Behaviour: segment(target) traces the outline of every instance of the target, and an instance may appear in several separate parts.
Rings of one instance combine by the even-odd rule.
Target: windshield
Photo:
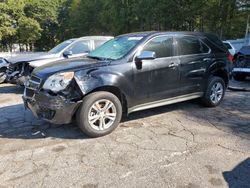
[[[129,51],[136,46],[143,37],[137,37],[121,36],[123,37],[118,37],[107,42],[92,52],[87,56],[91,58],[95,58],[103,60],[107,59],[110,60],[116,60],[121,58],[128,54]]]
[[[53,54],[61,52],[61,51],[71,44],[74,40],[68,40],[66,41],[65,41],[61,43],[49,51],[49,53],[53,53]]]

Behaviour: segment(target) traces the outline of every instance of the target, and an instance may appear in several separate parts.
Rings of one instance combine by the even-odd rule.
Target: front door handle
[[[169,68],[173,68],[178,66],[180,64],[175,63],[171,63],[169,66]]]
[[[211,58],[204,58],[203,60],[204,62],[208,62],[211,61]]]

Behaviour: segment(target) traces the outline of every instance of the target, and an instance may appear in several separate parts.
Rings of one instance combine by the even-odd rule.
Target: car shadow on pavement
[[[37,139],[49,137],[51,138],[70,139],[88,139],[88,137],[83,134],[81,130],[77,126],[75,121],[70,124],[66,125],[57,125],[51,124],[43,120],[39,120],[35,117],[33,115],[30,110],[25,110],[24,106],[23,104],[14,105],[1,107],[0,108],[0,138],[19,139]],[[179,108],[183,105],[186,106],[191,105],[192,107],[192,102],[187,102],[183,104],[183,103],[147,110],[143,111],[134,113],[127,117],[126,115],[121,122],[121,129],[124,123],[135,120],[139,120],[139,119],[157,115],[170,112]]]
[[[225,180],[228,184],[228,187],[231,188],[239,188],[250,187],[250,158],[248,158],[242,162],[235,167],[232,171],[224,172],[223,171],[223,176]]]
[[[197,104],[197,107],[191,106],[187,107],[183,112],[188,116],[192,117],[201,122],[206,122],[207,125],[212,126],[221,131],[236,135],[244,138],[249,140],[250,132],[250,115],[249,117],[250,111],[250,97],[249,92],[240,92],[228,91],[225,98],[219,106],[215,108],[207,108]]]
[[[249,76],[246,80],[242,81],[238,81],[234,80],[235,79],[230,80],[229,85],[229,89],[235,91],[248,91],[249,93],[250,89],[250,78]]]
[[[198,100],[189,101],[157,108],[134,113],[128,117],[124,117],[120,126],[122,128],[128,126],[130,126],[125,123],[135,120],[152,116],[164,114],[167,116],[170,112],[176,111],[187,118],[191,117],[193,120],[198,122],[203,121],[208,122],[206,125],[212,126],[220,130],[243,136],[248,139],[250,134],[250,116],[249,118],[250,110],[250,96],[244,93],[238,94],[238,92],[232,92],[226,96],[226,97],[222,104],[216,108],[206,108],[200,105]],[[65,125],[57,126],[35,118],[29,110],[25,110],[23,104],[1,107],[0,108],[0,137],[4,138],[23,139],[32,139],[48,137],[66,139],[85,139],[87,138],[76,125],[76,123]]]
[[[49,137],[53,138],[70,139],[88,139],[74,123],[67,125],[54,125],[42,120],[35,118],[29,110],[25,110],[23,104],[14,105],[10,106],[0,107],[0,138],[19,139],[37,139]]]

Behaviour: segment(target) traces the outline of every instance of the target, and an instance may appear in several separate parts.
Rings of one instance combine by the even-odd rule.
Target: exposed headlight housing
[[[55,74],[49,77],[45,82],[43,86],[43,89],[48,90],[50,90],[56,93],[65,89],[69,85],[72,80],[74,76],[74,72],[63,72],[65,73],[61,73]]]

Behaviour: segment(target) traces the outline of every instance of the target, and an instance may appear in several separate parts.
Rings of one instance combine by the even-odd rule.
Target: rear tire
[[[223,99],[225,94],[226,86],[225,87],[225,82],[222,78],[215,76],[214,76],[209,79],[207,87],[203,97],[202,98],[202,103],[207,107],[215,107],[219,105]]]
[[[246,76],[241,74],[237,74],[233,75],[233,78],[237,81],[244,81],[246,78]]]
[[[122,106],[120,100],[114,95],[112,93],[100,91],[101,92],[96,92],[88,95],[84,98],[82,104],[77,113],[77,123],[80,128],[87,136],[92,137],[99,137],[104,136],[110,133],[115,129],[116,129],[121,120],[122,114]]]

